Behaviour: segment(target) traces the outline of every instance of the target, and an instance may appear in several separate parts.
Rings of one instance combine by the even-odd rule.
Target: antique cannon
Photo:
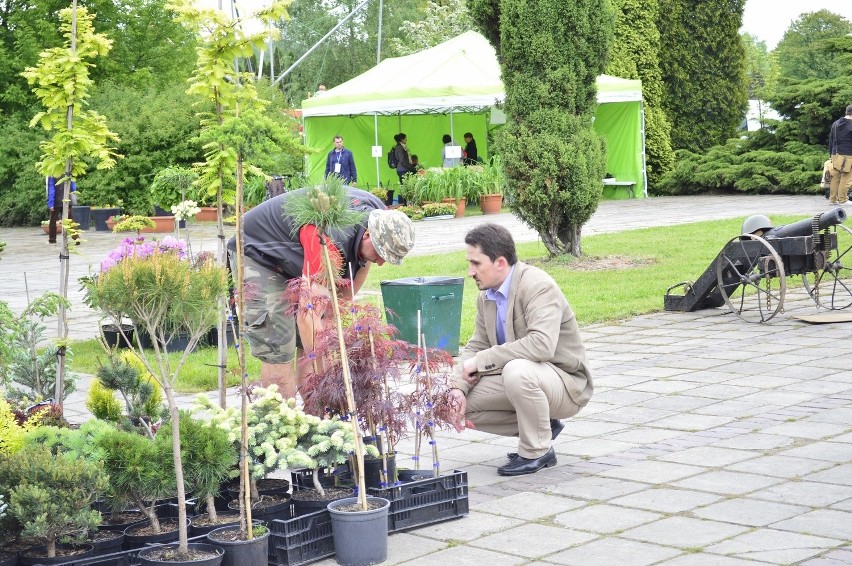
[[[750,322],[765,322],[782,310],[786,291],[786,276],[801,275],[805,290],[818,306],[833,310],[844,309],[852,305],[852,267],[843,266],[844,257],[848,264],[852,263],[847,255],[852,247],[852,230],[842,225],[848,215],[843,208],[835,209],[795,223],[773,228],[765,216],[756,216],[748,218],[743,226],[743,234],[730,240],[695,283],[686,281],[672,286],[667,290],[664,300],[664,310],[688,312],[727,305],[734,314]],[[844,236],[846,248],[840,252],[838,234]],[[684,290],[682,296],[672,292],[678,287]]]

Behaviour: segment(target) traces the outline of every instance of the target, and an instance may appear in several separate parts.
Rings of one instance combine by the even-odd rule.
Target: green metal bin
[[[387,321],[398,329],[400,338],[412,344],[417,344],[417,312],[421,311],[421,332],[425,337],[427,347],[438,348],[457,355],[459,348],[460,327],[464,281],[462,277],[451,277],[434,276],[405,278],[380,282]]]

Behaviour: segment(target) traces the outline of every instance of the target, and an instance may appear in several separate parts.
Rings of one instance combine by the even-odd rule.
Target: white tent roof
[[[378,113],[383,114],[478,110],[503,102],[505,95],[495,50],[485,38],[477,32],[469,31],[444,43],[408,56],[387,59],[368,71],[318,96],[302,101],[303,117]],[[597,81],[599,103],[634,101],[642,100],[641,81],[601,75]]]

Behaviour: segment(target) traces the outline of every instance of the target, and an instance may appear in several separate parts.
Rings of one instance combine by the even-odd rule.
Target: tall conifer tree
[[[672,144],[675,149],[703,150],[734,136],[745,115],[746,105],[745,50],[738,30],[741,26],[745,0],[660,0],[658,26],[661,38],[660,65],[666,87],[663,98],[663,106],[672,125]]]
[[[507,176],[507,200],[513,211],[538,232],[551,255],[566,253],[581,256],[580,231],[597,207],[602,191],[601,180],[605,173],[605,142],[592,126],[597,97],[596,78],[604,71],[612,41],[613,16],[609,2],[602,0],[476,0],[471,3],[471,13],[484,35],[495,45],[505,86],[507,123],[497,140]]]

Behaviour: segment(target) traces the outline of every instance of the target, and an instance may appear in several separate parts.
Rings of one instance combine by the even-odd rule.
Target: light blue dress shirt
[[[504,281],[498,289],[486,289],[486,299],[496,302],[497,318],[497,322],[496,333],[498,344],[502,345],[505,341],[506,333],[506,322],[508,303],[508,295],[511,284],[512,274],[513,276],[514,266],[512,266],[508,275]]]

